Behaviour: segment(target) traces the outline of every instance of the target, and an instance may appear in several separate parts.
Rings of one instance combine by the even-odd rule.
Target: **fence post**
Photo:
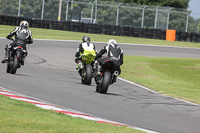
[[[99,1],[96,0],[95,13],[95,21],[92,23],[96,23],[97,17],[97,2]]]
[[[69,0],[68,0],[66,4],[66,14],[65,21],[67,21],[68,17],[68,8]]]
[[[186,29],[185,32],[189,31],[188,30],[188,26],[189,16],[190,12],[188,12],[187,15],[186,25]]]
[[[117,11],[116,24],[117,25],[118,25],[118,21],[119,13],[119,8],[122,3],[121,2],[118,6]]]
[[[169,20],[170,10],[172,9],[171,7],[168,11],[167,21],[167,25],[166,29],[168,29],[169,25]]]
[[[21,0],[19,0],[19,4],[18,11],[18,18],[20,15],[20,10],[21,6],[20,8],[21,2]]]
[[[142,21],[141,28],[145,27],[144,26],[144,14],[145,8],[148,6],[145,5],[143,9],[142,17]]]
[[[42,8],[41,19],[43,19],[44,10],[44,6],[45,0],[43,0]]]
[[[156,29],[157,25],[157,18],[159,6],[158,6],[156,10],[155,21],[154,29]]]
[[[91,10],[91,23],[93,23],[93,11],[94,3],[97,1],[95,1],[90,5],[92,5]]]
[[[59,22],[61,18],[61,12],[62,4],[62,0],[60,0],[59,5],[58,20]]]
[[[73,0],[71,0],[71,10],[73,10]]]

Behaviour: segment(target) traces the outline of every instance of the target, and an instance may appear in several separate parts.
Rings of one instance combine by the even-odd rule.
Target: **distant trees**
[[[189,1],[191,0],[122,0],[122,2],[129,3],[135,3],[143,5],[151,5],[166,6],[178,8],[182,8],[187,9],[188,7]],[[120,0],[115,0],[118,1]]]
[[[101,24],[116,25],[117,11],[119,3],[126,3],[121,5],[119,12],[118,25],[127,26],[137,27],[141,27],[142,19],[142,7],[143,9],[145,5],[149,6],[145,8],[144,24],[144,28],[154,28],[155,14],[156,14],[155,10],[157,6],[174,7],[176,12],[180,9],[187,9],[190,0],[109,0],[111,1],[105,0],[98,0],[98,4],[103,2],[103,5],[98,6],[97,18],[96,23]],[[21,5],[20,16],[39,19],[41,18],[42,4],[43,0],[21,0]],[[169,24],[169,28],[178,30],[185,31],[186,26],[187,14],[171,12],[169,17],[170,19]],[[59,1],[51,0],[45,0],[44,12],[43,17],[45,19],[57,20],[58,15]],[[17,16],[18,12],[19,0],[0,0],[0,14],[14,15]],[[91,18],[91,3],[95,0],[73,0],[76,1],[90,3],[90,4],[82,4],[74,2],[73,6],[74,8],[82,11],[82,18]],[[195,19],[190,16],[189,19],[190,25],[189,23],[188,31],[195,31],[200,33],[200,19]],[[162,27],[166,28],[167,13],[169,12],[159,12],[158,24],[159,26],[164,25]],[[66,14],[67,2],[63,0],[62,8],[61,21],[65,21]],[[69,1],[68,10],[68,21],[70,16],[71,4]],[[155,8],[152,10],[147,10],[149,9],[154,5]],[[94,19],[95,10],[95,6],[94,5],[93,16]],[[135,5],[139,3],[141,5]],[[127,6],[127,8],[122,6]],[[111,5],[113,6],[106,6]],[[130,8],[135,7],[137,8]]]

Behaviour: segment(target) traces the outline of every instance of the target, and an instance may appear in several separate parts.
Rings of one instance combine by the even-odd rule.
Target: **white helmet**
[[[22,21],[20,24],[20,28],[25,28],[26,30],[29,26],[29,23],[26,21]]]
[[[110,39],[107,44],[110,45],[112,45],[114,48],[114,45],[118,45],[117,44],[116,40],[112,39]]]

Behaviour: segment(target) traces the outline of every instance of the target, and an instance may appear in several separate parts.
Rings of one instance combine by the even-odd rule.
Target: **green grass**
[[[122,65],[122,72],[121,77],[140,84],[152,89],[160,93],[171,96],[186,100],[200,104],[200,81],[199,83],[200,75],[200,59],[177,58],[167,57],[152,57],[130,56],[125,56],[124,61],[124,65]]]
[[[66,115],[52,111],[42,109],[34,106],[34,105],[20,101],[16,100],[13,100],[7,97],[0,95],[0,132],[3,133],[19,133],[23,132],[28,133],[78,133],[142,133],[142,131],[135,130],[124,126],[118,126],[107,124],[100,123],[79,118],[76,118]]]
[[[32,32],[33,36],[33,38],[42,39],[49,39],[74,40],[81,40],[84,35],[88,35],[91,39],[93,41],[107,42],[110,38],[115,39],[120,43],[126,43],[145,44],[150,44],[159,45],[172,46],[191,47],[199,47],[200,49],[200,43],[182,42],[177,41],[175,42],[168,41],[155,39],[148,39],[142,38],[128,37],[118,36],[100,35],[96,34],[82,33],[65,31],[53,30],[47,29],[29,28]],[[0,37],[6,37],[8,33],[9,33],[16,27],[14,26],[10,26],[0,25]]]

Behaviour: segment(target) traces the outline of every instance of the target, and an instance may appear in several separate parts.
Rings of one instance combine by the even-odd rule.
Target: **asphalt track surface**
[[[200,131],[200,106],[176,99],[158,94],[138,86],[118,79],[117,82],[109,87],[108,94],[100,94],[95,91],[95,85],[94,80],[90,86],[81,84],[81,80],[75,68],[74,56],[77,46],[81,42],[65,41],[34,40],[33,44],[27,46],[29,53],[24,66],[16,71],[18,72],[14,75],[5,73],[6,65],[0,64],[0,86],[12,91],[27,95],[53,104],[87,113],[95,116],[114,121],[142,128],[158,132],[167,133],[196,133]],[[125,55],[140,55],[154,57],[154,56],[171,57],[200,58],[200,49],[167,47],[138,45],[128,45],[122,44],[121,47],[124,51]],[[3,59],[4,55],[4,45],[11,41],[4,39],[0,39],[0,59]],[[98,50],[105,45],[102,43],[95,43]]]

